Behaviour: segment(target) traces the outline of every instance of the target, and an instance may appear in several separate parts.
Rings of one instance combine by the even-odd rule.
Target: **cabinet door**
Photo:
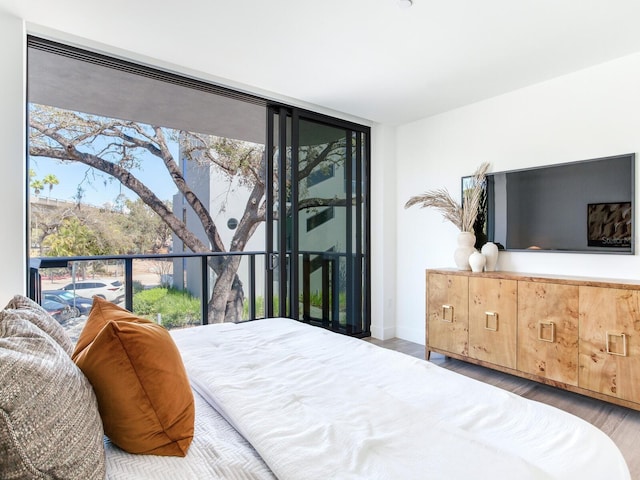
[[[471,277],[469,281],[469,355],[473,358],[494,364],[514,369],[516,368],[517,299],[517,280],[512,280]]]
[[[427,346],[466,356],[468,352],[468,276],[452,275],[428,272],[427,279]]]
[[[578,386],[578,286],[549,283],[518,281],[518,337],[517,366],[518,370],[567,384]]]
[[[640,402],[640,292],[632,290],[597,287],[581,286],[579,304],[580,326],[579,355],[579,386],[584,388],[629,401]]]

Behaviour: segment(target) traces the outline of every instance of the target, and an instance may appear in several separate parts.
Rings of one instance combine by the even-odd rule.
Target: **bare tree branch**
[[[31,127],[43,132],[47,132],[48,137],[57,141],[62,148],[56,149],[46,149],[36,146],[30,147],[30,156],[39,156],[80,162],[97,169],[117,179],[125,186],[133,191],[162,218],[162,219],[193,252],[205,252],[210,250],[181,222],[156,195],[130,172],[118,165],[91,154],[80,152],[77,148],[75,140],[71,141],[57,132],[47,128],[36,120],[32,118]]]

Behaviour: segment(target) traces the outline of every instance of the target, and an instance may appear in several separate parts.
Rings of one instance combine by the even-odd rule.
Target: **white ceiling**
[[[413,0],[413,7],[401,10],[395,0],[116,0],[105,2],[86,0],[0,0],[0,9],[25,19],[34,30],[51,29],[142,56],[210,77],[214,77],[261,92],[270,92],[372,121],[391,124],[402,124],[640,51],[640,0]]]

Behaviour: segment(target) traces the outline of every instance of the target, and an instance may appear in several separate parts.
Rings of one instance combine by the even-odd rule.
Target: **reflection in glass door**
[[[369,279],[369,256],[368,171],[369,133],[368,128],[292,109],[271,108],[268,120],[271,160],[267,175],[274,180],[269,193],[272,201],[266,228],[271,229],[267,236],[267,249],[271,260],[267,283],[273,289],[268,295],[273,301],[271,314],[287,316],[351,335],[368,335],[370,322]]]

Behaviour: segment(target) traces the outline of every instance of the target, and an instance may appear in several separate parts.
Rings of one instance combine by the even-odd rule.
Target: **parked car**
[[[117,280],[113,281],[110,280],[94,279],[88,280],[80,280],[69,284],[63,287],[63,290],[71,291],[75,290],[76,294],[86,297],[98,296],[110,302],[117,302],[123,299],[125,294],[124,285],[121,281]]]
[[[71,307],[67,304],[51,300],[42,299],[42,307],[56,320],[61,323],[67,320],[72,317]]]
[[[71,308],[76,310],[73,316],[86,315],[88,314],[92,306],[93,300],[89,298],[78,296],[72,292],[67,290],[46,290],[42,292],[43,299],[63,303],[69,305]]]

